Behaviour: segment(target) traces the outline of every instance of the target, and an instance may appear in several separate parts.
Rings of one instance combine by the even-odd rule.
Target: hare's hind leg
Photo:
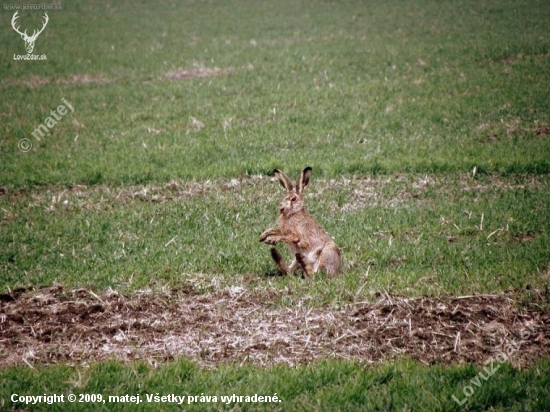
[[[314,276],[314,272],[313,268],[311,264],[304,255],[300,253],[296,253],[296,262],[298,262],[305,274],[308,278],[312,278]]]
[[[286,264],[283,257],[279,251],[274,247],[270,249],[271,255],[277,266],[283,275],[285,275],[289,273],[290,272],[289,268]]]
[[[288,268],[289,272],[289,274],[295,274],[297,270],[300,265],[298,261],[295,258],[291,263]]]
[[[324,270],[330,278],[331,277],[337,275],[340,269],[340,263],[341,261],[340,250],[335,246],[331,247],[325,247],[322,251],[316,263],[316,270]]]
[[[278,268],[283,275],[291,274],[295,274],[296,271],[300,265],[301,265],[297,259],[293,260],[291,264],[287,266],[281,253],[274,247],[270,249],[271,255]]]

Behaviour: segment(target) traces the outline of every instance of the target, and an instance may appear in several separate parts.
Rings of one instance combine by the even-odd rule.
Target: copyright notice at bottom
[[[149,403],[176,404],[215,403],[222,403],[227,405],[235,403],[278,403],[282,401],[275,392],[273,395],[238,395],[234,394],[230,395],[206,395],[202,393],[199,395],[182,395],[153,393],[155,394],[138,394],[112,395],[104,396],[101,394],[56,394],[30,395],[12,394],[10,399],[13,404],[19,403],[28,405],[70,403],[126,403],[139,404],[143,402]]]

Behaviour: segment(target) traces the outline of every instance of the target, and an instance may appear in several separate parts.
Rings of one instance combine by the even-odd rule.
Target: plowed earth
[[[329,357],[375,362],[406,356],[428,364],[469,362],[482,364],[508,349],[508,360],[516,366],[524,366],[550,354],[550,313],[542,309],[548,302],[522,302],[514,295],[489,295],[431,298],[404,298],[380,294],[376,302],[349,303],[342,308],[329,307],[309,308],[300,305],[290,308],[277,306],[278,291],[259,292],[236,286],[206,294],[198,294],[191,288],[184,287],[162,292],[138,292],[129,296],[111,291],[98,294],[89,289],[67,290],[59,286],[14,291],[0,296],[0,365],[81,364],[114,358],[125,361],[142,360],[152,364],[184,355],[204,366],[214,366],[221,362],[249,362],[259,365],[282,363],[294,365]],[[509,342],[517,349],[510,350]]]

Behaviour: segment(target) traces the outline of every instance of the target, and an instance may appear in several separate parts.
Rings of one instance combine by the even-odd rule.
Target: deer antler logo
[[[49,20],[47,13],[45,13],[45,20],[42,27],[39,31],[34,30],[32,36],[27,36],[26,30],[22,33],[16,25],[16,20],[19,16],[18,15],[18,11],[16,11],[12,19],[11,23],[13,28],[17,33],[21,35],[21,36],[25,42],[25,46],[28,54],[32,53],[34,48],[35,42],[40,33],[44,30]]]

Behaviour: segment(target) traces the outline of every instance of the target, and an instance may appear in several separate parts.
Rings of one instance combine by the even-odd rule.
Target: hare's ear
[[[277,169],[275,169],[273,173],[274,173],[275,177],[278,179],[281,184],[287,191],[288,192],[292,192],[293,188],[292,184],[289,178],[281,171]]]
[[[301,173],[299,177],[298,178],[296,186],[297,186],[297,193],[300,195],[308,184],[310,177],[311,177],[312,169],[311,167],[306,167]]]

